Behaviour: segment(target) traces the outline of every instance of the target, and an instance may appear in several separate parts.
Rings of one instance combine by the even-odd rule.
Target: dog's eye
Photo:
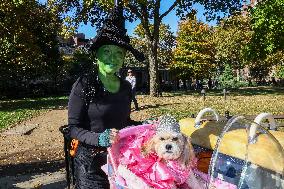
[[[171,140],[173,141],[177,141],[178,139],[178,137],[175,137]]]
[[[161,136],[160,140],[163,141],[166,139],[162,137]]]

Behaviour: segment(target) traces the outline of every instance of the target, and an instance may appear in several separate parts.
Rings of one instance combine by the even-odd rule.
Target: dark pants
[[[138,110],[139,109],[137,101],[135,95],[136,97],[136,88],[133,88],[132,91],[132,99],[131,99],[134,103],[135,109]]]
[[[87,148],[83,146],[79,145],[74,161],[75,161],[75,180],[76,184],[75,188],[78,189],[109,189],[110,187],[107,175],[105,174],[101,168],[102,165],[106,164],[107,160],[107,152],[98,153],[94,153],[94,150],[90,148]]]

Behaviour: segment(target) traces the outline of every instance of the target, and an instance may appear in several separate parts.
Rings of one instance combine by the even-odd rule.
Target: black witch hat
[[[123,11],[121,6],[115,6],[115,8],[111,11],[110,15],[106,18],[105,22],[102,27],[97,33],[97,35],[94,40],[92,45],[90,48],[91,51],[96,51],[100,46],[105,45],[116,45],[124,48],[132,53],[138,61],[143,61],[145,58],[143,54],[137,50],[133,48],[130,44],[130,39],[128,35],[127,37],[125,26],[125,19],[123,15]]]

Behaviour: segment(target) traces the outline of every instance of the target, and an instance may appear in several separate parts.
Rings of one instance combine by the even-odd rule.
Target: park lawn
[[[195,91],[191,92],[173,92],[163,93],[163,96],[154,98],[147,95],[138,95],[137,97],[141,111],[137,112],[141,115],[141,119],[146,119],[152,117],[157,117],[161,115],[169,113],[179,119],[191,116],[193,113],[195,117],[200,110],[206,107],[210,107],[216,110],[220,115],[224,115],[225,110],[229,110],[231,115],[257,115],[263,112],[268,112],[277,115],[284,115],[284,88],[260,87],[255,88],[249,88],[230,91],[225,102],[221,89],[219,90],[206,92],[206,97],[204,102],[199,92]],[[28,119],[48,110],[64,108],[67,106],[67,96],[62,96],[60,97],[55,97],[43,98],[14,100],[4,101],[0,101],[0,130],[8,127]],[[276,123],[284,126],[284,122],[278,123]]]
[[[162,97],[156,98],[152,98],[146,95],[142,95],[138,96],[139,101],[143,103],[138,104],[144,106],[146,106],[141,108],[146,110],[148,115],[155,117],[168,113],[174,115],[178,119],[179,119],[191,116],[193,114],[196,116],[199,111],[206,107],[210,107],[214,109],[221,115],[224,115],[225,110],[229,110],[230,115],[257,115],[263,112],[271,113],[274,115],[284,115],[284,88],[259,87],[257,88],[250,88],[235,90],[230,92],[227,97],[227,100],[225,101],[223,96],[222,91],[212,91],[207,93],[204,101],[199,92],[184,92],[168,93],[164,93]],[[284,126],[283,121],[277,119],[277,123]]]
[[[0,101],[0,130],[7,127],[12,126],[20,122],[31,118],[49,110],[63,108],[67,106],[67,97],[63,96],[58,97],[38,98],[32,99],[30,98],[15,100]]]

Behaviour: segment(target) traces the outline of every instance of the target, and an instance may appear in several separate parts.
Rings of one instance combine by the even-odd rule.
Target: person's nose
[[[110,58],[111,62],[113,63],[115,59],[115,55],[113,54],[111,54],[109,58]]]

